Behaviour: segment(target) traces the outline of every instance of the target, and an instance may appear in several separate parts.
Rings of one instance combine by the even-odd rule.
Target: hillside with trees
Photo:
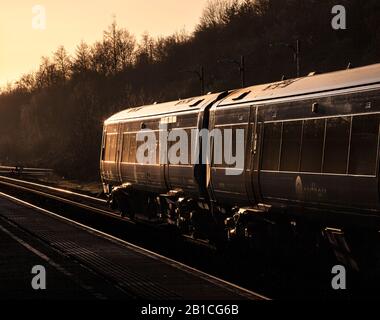
[[[0,91],[0,163],[29,165],[53,168],[63,174],[85,179],[97,179],[100,146],[103,121],[112,114],[128,107],[189,97],[200,94],[199,78],[196,72],[202,65],[205,72],[205,91],[218,91],[240,87],[239,67],[237,63],[242,55],[245,59],[246,85],[280,80],[284,76],[289,78],[297,76],[294,58],[294,47],[297,40],[301,42],[300,75],[307,75],[310,71],[323,72],[344,69],[350,62],[353,67],[380,62],[380,2],[376,0],[340,0],[338,4],[344,5],[347,11],[347,30],[334,30],[331,26],[332,8],[337,2],[330,0],[213,0],[208,3],[193,33],[179,32],[167,37],[152,38],[149,34],[144,34],[141,41],[114,21],[104,32],[102,39],[93,44],[79,43],[74,54],[68,54],[64,47],[60,47],[49,57],[43,57],[36,72],[24,75],[14,84]]]

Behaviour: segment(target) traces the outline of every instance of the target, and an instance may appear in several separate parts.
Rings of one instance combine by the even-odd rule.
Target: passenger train
[[[254,239],[256,234],[267,233],[268,238],[279,228],[295,228],[307,225],[330,236],[343,238],[350,232],[360,231],[377,233],[380,228],[379,149],[380,89],[380,64],[323,74],[312,74],[308,76],[218,93],[213,93],[188,99],[127,109],[112,116],[104,124],[100,167],[104,192],[109,196],[111,205],[132,218],[142,217],[174,225],[183,233],[213,241],[226,240],[237,238]],[[141,129],[148,129],[159,135],[162,123],[166,124],[169,130],[232,129],[232,133],[244,128],[244,167],[239,175],[228,175],[225,170],[231,166],[225,163],[216,163],[213,147],[208,161],[201,160],[194,164],[140,163],[136,160],[136,151],[142,142],[136,141],[136,136]],[[200,135],[195,143],[183,152],[193,153],[195,148],[201,149],[203,142],[211,146],[216,142],[212,136],[205,141]],[[232,150],[236,150],[236,139],[232,139]]]

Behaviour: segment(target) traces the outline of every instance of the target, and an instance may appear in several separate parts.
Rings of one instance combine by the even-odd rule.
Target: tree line
[[[200,90],[199,79],[195,73],[202,65],[205,71],[205,90],[214,92],[240,87],[239,65],[230,61],[237,61],[243,54],[245,58],[246,84],[250,85],[280,80],[284,76],[290,78],[295,76],[294,46],[297,40],[301,43],[300,63],[302,76],[312,72],[322,72],[343,69],[350,63],[355,67],[380,61],[380,3],[376,0],[340,0],[339,4],[347,9],[347,30],[334,30],[331,26],[331,8],[338,3],[332,0],[210,0],[206,7],[193,33],[179,31],[169,36],[154,38],[145,32],[140,41],[114,21],[103,33],[102,39],[90,45],[84,42],[79,43],[75,52],[70,55],[62,45],[49,57],[43,57],[37,71],[24,75],[14,84],[1,89],[0,96],[0,163],[29,165],[53,168],[65,175],[81,178],[96,179],[98,175],[98,164],[103,121],[112,114],[126,108],[198,95]]]

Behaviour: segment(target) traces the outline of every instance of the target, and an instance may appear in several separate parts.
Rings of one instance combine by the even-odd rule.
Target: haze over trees
[[[299,39],[301,43],[301,76],[313,71],[322,72],[343,69],[350,63],[355,66],[380,62],[380,3],[376,0],[340,0],[339,4],[345,6],[347,13],[347,29],[335,31],[331,26],[331,9],[337,2],[330,0],[212,0],[206,7],[195,30],[191,35],[181,31],[166,37],[153,38],[146,32],[139,43],[134,36],[114,21],[104,32],[102,39],[93,44],[79,43],[74,54],[70,56],[64,47],[60,47],[49,57],[42,57],[36,72],[24,75],[13,85],[2,89],[0,93],[0,163],[30,165],[53,168],[64,174],[82,178],[97,179],[102,126],[102,122],[113,113],[129,107],[198,95],[200,90],[199,80],[194,71],[204,66],[206,91],[218,91],[239,87],[240,81],[238,66],[226,60],[237,60],[244,54],[246,63],[246,85],[280,80],[282,76],[295,77],[296,71],[292,48]]]

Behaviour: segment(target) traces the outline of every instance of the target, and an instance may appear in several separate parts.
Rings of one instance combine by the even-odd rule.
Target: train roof
[[[211,94],[184,99],[163,103],[142,106],[134,108],[130,108],[117,113],[106,120],[104,124],[115,123],[121,121],[126,121],[130,119],[136,119],[146,117],[155,116],[159,116],[173,113],[182,112],[194,111],[195,112],[213,102],[214,102],[221,93],[209,93]]]
[[[272,83],[252,86],[232,91],[217,106],[221,106],[263,101],[288,97],[291,97],[315,93],[319,93],[342,89],[374,84],[380,84],[380,64],[374,64],[368,66],[316,75],[312,75],[304,77],[280,81]],[[105,124],[115,123],[132,119],[157,116],[181,112],[196,111],[217,100],[221,93],[213,93],[211,94],[163,103],[130,108],[117,113],[106,120]]]
[[[273,83],[253,86],[237,90],[222,100],[219,106],[263,101],[282,98],[316,93],[320,93],[347,88],[352,88],[374,84],[380,84],[380,64],[374,64],[368,66],[316,75],[310,75],[305,77],[281,81]]]

